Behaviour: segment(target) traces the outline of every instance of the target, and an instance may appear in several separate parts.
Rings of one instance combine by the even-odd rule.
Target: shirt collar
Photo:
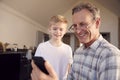
[[[96,50],[99,46],[101,42],[103,39],[102,35],[100,35],[97,40],[92,43],[91,46],[90,46],[86,49],[90,48],[94,50]],[[84,49],[85,49],[85,46],[84,45],[80,46]]]
[[[91,48],[95,50],[99,47],[100,44],[103,39],[102,35],[101,34],[98,38],[90,47]]]

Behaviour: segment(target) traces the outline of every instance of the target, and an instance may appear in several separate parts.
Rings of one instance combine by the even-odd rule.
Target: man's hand
[[[56,73],[52,67],[46,60],[45,65],[45,66],[49,74],[50,75],[48,75],[44,73],[35,65],[34,61],[33,60],[31,64],[33,69],[32,70],[31,76],[32,80],[58,80],[57,74]]]

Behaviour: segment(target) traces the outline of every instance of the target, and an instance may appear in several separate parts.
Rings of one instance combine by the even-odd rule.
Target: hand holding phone
[[[45,63],[44,65],[45,61],[43,57],[35,56],[33,58],[34,63],[38,66],[40,70],[47,74],[49,74],[45,67]]]

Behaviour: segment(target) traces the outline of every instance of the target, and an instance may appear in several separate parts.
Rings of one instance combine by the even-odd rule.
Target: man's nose
[[[77,26],[76,31],[76,33],[80,33],[82,31],[81,27]]]

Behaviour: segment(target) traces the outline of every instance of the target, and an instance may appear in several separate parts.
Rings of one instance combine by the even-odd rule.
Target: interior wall
[[[1,2],[0,4],[0,41],[5,42],[3,43],[7,42],[13,44],[13,43],[17,43],[19,47],[23,47],[21,46],[25,45],[29,47],[30,46],[35,46],[36,44],[36,32],[39,31],[46,32],[44,28],[44,27],[37,23],[29,19],[17,12],[16,12],[10,8],[8,8],[5,4],[4,6]],[[96,4],[101,10],[101,14],[102,22],[100,30],[102,32],[110,32],[111,36],[110,34],[110,42],[116,46],[118,47],[118,18],[117,16],[108,10],[98,3],[92,0],[94,4]],[[70,10],[69,10],[64,14],[67,18],[69,22],[69,27],[72,23],[71,16],[71,10],[73,6],[72,6]],[[81,2],[83,0],[79,1]],[[78,2],[77,4],[79,4]]]
[[[26,45],[29,49],[29,47],[33,47],[36,46],[36,34],[38,33],[36,33],[38,30],[45,31],[41,28],[39,27],[41,26],[31,21],[29,20],[31,19],[28,19],[20,14],[16,12],[10,8],[6,7],[8,6],[2,5],[0,2],[0,41],[2,41],[4,43],[10,43],[10,45],[14,44],[18,44],[18,48],[23,48],[23,45]]]
[[[118,19],[119,24],[118,22],[118,38],[119,50],[120,48],[120,16]]]

